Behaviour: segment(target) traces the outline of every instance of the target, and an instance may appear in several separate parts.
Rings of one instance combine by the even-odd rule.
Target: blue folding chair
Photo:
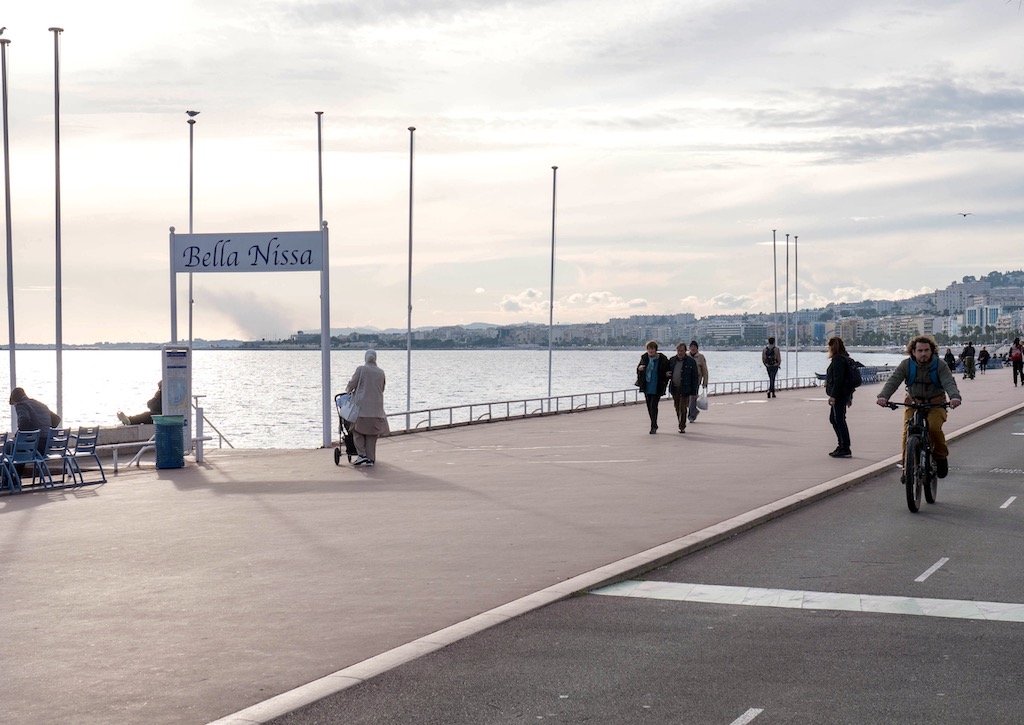
[[[13,468],[8,459],[8,444],[9,434],[3,431],[0,435],[0,490],[7,489],[12,492],[20,491],[20,480]]]
[[[6,457],[10,472],[12,473],[18,490],[22,490],[22,479],[16,468],[20,465],[32,465],[33,469],[32,481],[34,485],[36,477],[40,471],[40,464],[44,464],[43,468],[45,471],[45,462],[38,449],[38,443],[41,431],[35,430],[19,430],[16,434],[10,452]]]
[[[69,449],[66,461],[70,465],[73,479],[80,485],[85,485],[83,472],[77,459],[81,457],[92,458],[95,462],[100,474],[100,480],[87,483],[103,483],[107,481],[104,470],[96,451],[99,427],[80,427],[75,438],[75,445],[73,449]]]
[[[70,439],[70,428],[50,428],[47,437],[46,445],[42,452],[42,461],[37,467],[43,485],[55,486],[51,464],[57,461],[61,462],[61,485],[66,484],[66,474],[71,473],[73,483],[75,482],[74,467],[68,463],[68,447]]]

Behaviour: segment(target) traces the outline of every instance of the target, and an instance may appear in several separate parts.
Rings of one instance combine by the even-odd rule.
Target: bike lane
[[[437,723],[590,722],[711,723],[1020,722],[1020,652],[1024,642],[1024,585],[1019,576],[1020,531],[1024,530],[1024,414],[1017,413],[950,443],[955,468],[940,484],[937,502],[912,515],[907,509],[897,469],[626,582],[562,601],[477,635],[274,721],[280,725],[321,722],[371,723],[408,722]]]

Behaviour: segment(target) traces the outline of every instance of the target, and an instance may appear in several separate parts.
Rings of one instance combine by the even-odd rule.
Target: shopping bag
[[[339,413],[343,419],[351,422],[356,420],[359,416],[359,406],[354,402],[352,393],[345,393],[339,397],[338,402]]]
[[[697,398],[696,406],[699,410],[706,411],[708,408],[708,402],[707,389],[705,386],[701,391]]]

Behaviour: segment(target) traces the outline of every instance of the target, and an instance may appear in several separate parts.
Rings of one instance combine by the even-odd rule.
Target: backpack
[[[934,386],[942,388],[937,371],[938,365],[938,358],[933,356],[933,361],[928,370]],[[909,359],[910,362],[909,367],[907,384],[909,385],[915,383],[917,370],[916,360],[911,356]]]
[[[849,384],[851,389],[856,389],[862,384],[863,380],[861,372],[862,365],[851,358],[848,357],[847,367]]]
[[[1020,346],[1012,346],[1010,352],[1010,357],[1011,361],[1020,361],[1024,359],[1024,355]]]
[[[766,346],[762,352],[763,364],[767,367],[775,367],[779,366],[778,358],[775,356],[780,347],[776,346],[770,348]],[[781,351],[779,354],[781,358]]]

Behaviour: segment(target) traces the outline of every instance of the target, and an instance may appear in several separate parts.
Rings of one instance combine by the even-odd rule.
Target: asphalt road
[[[952,444],[950,476],[940,483],[938,503],[909,513],[896,470],[656,570],[643,577],[645,584],[618,584],[620,591],[651,589],[645,596],[581,595],[508,622],[273,721],[279,725],[432,723],[707,723],[727,725],[787,723],[1024,723],[1024,493],[1024,414],[1017,413]],[[998,607],[1008,621],[976,618],[977,602],[1019,603],[1019,607]],[[803,601],[803,606],[750,606],[731,602],[770,599]],[[701,592],[704,601],[675,600],[688,592]],[[861,611],[875,606],[925,614]]]

